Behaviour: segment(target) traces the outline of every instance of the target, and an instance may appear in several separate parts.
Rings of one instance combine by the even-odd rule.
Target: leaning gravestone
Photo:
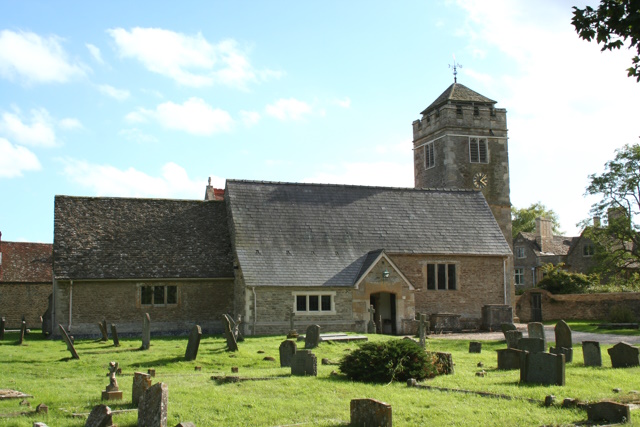
[[[519,340],[523,338],[523,334],[521,331],[513,330],[509,330],[504,332],[504,334],[508,349],[509,348],[518,348],[518,344]]]
[[[482,349],[482,343],[478,341],[471,341],[469,344],[469,353],[481,353]]]
[[[522,356],[525,352],[517,349],[507,348],[509,349],[501,349],[497,350],[498,370],[513,370],[520,369],[520,360]]]
[[[565,386],[565,362],[564,355],[559,355],[548,353],[526,353],[521,357],[520,374],[520,383],[532,383]]]
[[[140,399],[138,407],[138,427],[167,427],[168,386],[163,383],[156,383],[156,384],[148,388]]]
[[[600,343],[596,341],[583,341],[582,346],[584,365],[587,366],[593,366],[602,367],[602,359],[601,354]]]
[[[232,352],[238,351],[238,347],[236,337],[233,332],[231,323],[230,319],[227,315],[223,315],[225,331],[225,335],[227,343],[227,350]]]
[[[625,342],[621,342],[608,349],[609,354],[611,359],[611,363],[613,368],[640,366],[640,349]]]
[[[543,324],[539,322],[531,322],[527,324],[528,332],[528,338],[539,338],[543,340],[543,348],[547,349],[546,348],[546,338]]]
[[[112,410],[107,406],[102,404],[94,407],[89,415],[87,420],[84,427],[108,427],[113,425],[112,420]]]
[[[282,367],[290,367],[292,362],[293,357],[297,351],[297,346],[295,342],[291,340],[286,340],[281,343],[279,347],[280,365]]]
[[[21,324],[21,326],[19,338],[19,344],[23,344],[25,334],[27,329],[26,326],[26,321],[23,320]]]
[[[559,354],[564,354],[566,363],[572,362],[573,354],[572,332],[569,326],[564,320],[560,320],[556,325],[554,330],[556,342],[555,340],[556,347],[550,347],[550,353]]]
[[[97,324],[100,330],[101,336],[101,341],[108,341],[108,336],[107,331],[105,328],[105,327],[104,323],[101,322],[97,323]]]
[[[74,359],[79,359],[79,356],[75,349],[73,343],[61,324],[59,324],[59,328],[61,332],[62,337],[66,344],[69,351]]]
[[[146,313],[143,317],[142,343],[142,349],[147,351],[150,347],[150,317],[148,313]]]
[[[144,395],[145,391],[151,386],[151,375],[144,373],[139,372],[135,372],[134,375],[132,389],[132,402],[135,407],[138,407],[140,398]]]
[[[531,353],[537,353],[544,352],[545,350],[544,340],[540,338],[523,338],[518,341],[517,349],[524,351],[527,351]]]
[[[202,331],[201,333],[201,328],[199,325],[195,325],[192,329],[190,334],[186,351],[185,356],[185,360],[189,361],[196,360],[201,339]]]
[[[356,427],[367,427],[371,426],[382,427],[392,427],[392,408],[390,404],[373,399],[352,399],[350,402],[350,425]]]
[[[315,355],[309,350],[298,350],[293,356],[291,364],[291,375],[300,376],[317,376],[317,360]]]
[[[4,340],[5,331],[5,327],[6,321],[4,317],[0,317],[0,340]]]
[[[115,324],[111,324],[111,331],[113,342],[115,347],[119,347],[120,346],[119,342],[119,338],[117,332],[116,326]]]
[[[311,325],[307,327],[305,339],[305,349],[311,349],[315,348],[319,345],[320,339],[320,325]]]

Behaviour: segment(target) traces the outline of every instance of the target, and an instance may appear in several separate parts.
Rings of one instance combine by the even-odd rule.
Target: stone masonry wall
[[[16,329],[20,328],[23,314],[29,328],[41,328],[39,317],[43,315],[47,309],[48,303],[48,297],[52,292],[52,283],[27,284],[23,283],[14,284],[6,283],[0,283],[0,317],[5,317],[6,321],[6,327],[12,329]]]

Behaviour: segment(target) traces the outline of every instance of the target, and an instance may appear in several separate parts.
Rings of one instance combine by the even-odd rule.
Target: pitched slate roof
[[[490,99],[474,91],[459,83],[453,83],[434,101],[424,110],[420,113],[423,115],[445,104],[450,101],[456,103],[465,103],[488,104],[496,104],[496,101]]]
[[[523,239],[527,241],[534,252],[536,256],[553,255],[557,255],[564,256],[568,254],[571,248],[579,239],[579,237],[571,237],[554,235],[549,245],[548,251],[542,253],[540,247],[536,241],[536,234],[533,232],[521,232],[520,234]]]
[[[221,201],[202,201],[122,198],[98,198],[55,196],[54,246],[54,274],[57,279],[124,279],[147,278],[212,278],[233,277],[233,266],[225,203]]]
[[[336,185],[279,183],[228,180],[226,189],[234,235],[235,249],[247,286],[352,286],[369,252],[382,248],[388,253],[495,255],[508,256],[511,252],[481,192],[461,190],[434,190]]]
[[[1,241],[0,244],[0,252],[2,255],[0,269],[0,282],[23,283],[33,283],[52,282],[52,244]]]

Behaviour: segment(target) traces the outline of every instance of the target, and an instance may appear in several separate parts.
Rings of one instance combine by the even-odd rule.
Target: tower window
[[[462,115],[463,113],[462,107],[461,105],[457,105],[456,107],[456,111],[457,115]]]
[[[483,138],[469,138],[469,143],[470,163],[488,163],[488,154],[487,139]]]
[[[435,166],[434,151],[434,143],[432,142],[430,143],[429,143],[424,146],[425,160],[425,169],[429,169]]]
[[[479,116],[479,107],[475,106],[474,107],[474,116]]]
[[[495,108],[491,107],[490,111],[490,115],[493,117],[497,116],[496,115],[496,111]]]

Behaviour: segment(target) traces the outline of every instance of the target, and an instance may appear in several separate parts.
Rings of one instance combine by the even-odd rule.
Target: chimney
[[[600,228],[601,226],[601,220],[600,216],[594,216],[593,219],[593,227],[596,228]]]
[[[609,226],[616,223],[621,223],[621,220],[623,225],[628,222],[628,217],[627,212],[625,208],[620,206],[615,208],[609,208],[607,212]]]
[[[224,189],[222,189],[214,188],[211,184],[211,179],[209,176],[208,184],[206,187],[205,197],[204,201],[211,201],[213,200],[220,201],[224,200]]]
[[[552,221],[546,218],[538,217],[535,221],[535,236],[536,242],[539,246],[542,253],[551,251],[551,244],[553,239],[552,228]]]

